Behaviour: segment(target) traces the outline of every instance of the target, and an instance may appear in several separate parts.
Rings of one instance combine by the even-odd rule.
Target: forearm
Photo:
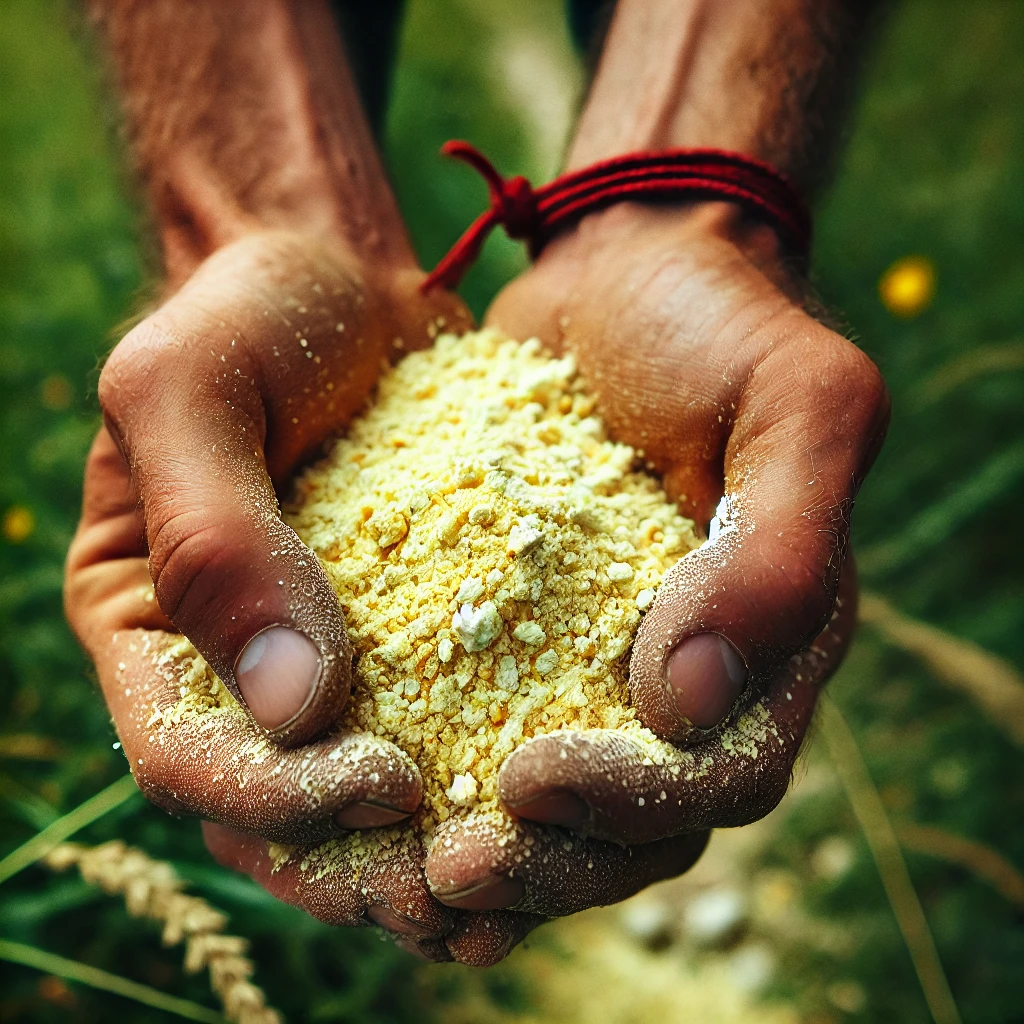
[[[179,284],[210,252],[250,231],[280,228],[307,232],[321,239],[341,238],[361,257],[386,266],[412,264],[412,252],[382,168],[327,5],[321,0],[240,0],[214,4],[199,0],[89,0],[90,11],[108,52],[123,105],[129,141],[161,234],[170,285]]]
[[[738,151],[766,160],[789,177],[809,196],[827,174],[830,152],[857,53],[866,34],[877,0],[619,0],[596,75],[569,157],[570,169],[632,150],[672,147],[713,147]]]

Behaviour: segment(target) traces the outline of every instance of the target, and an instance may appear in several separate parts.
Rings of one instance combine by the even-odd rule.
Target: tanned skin
[[[338,716],[351,685],[344,626],[325,579],[278,517],[275,490],[324,438],[343,428],[369,395],[382,364],[428,341],[440,322],[459,330],[470,321],[452,295],[418,293],[421,277],[366,127],[328,10],[319,0],[248,0],[242,3],[93,0],[92,9],[111,58],[132,144],[164,246],[167,303],[120,342],[104,370],[100,391],[106,421],[89,461],[82,523],[68,559],[67,607],[73,625],[94,659],[134,773],[155,802],[220,823],[205,827],[210,849],[281,896],[336,924],[377,920],[424,957],[491,964],[546,917],[615,901],[692,865],[713,827],[755,820],[782,798],[820,687],[845,651],[856,602],[846,538],[853,499],[884,437],[889,405],[878,371],[857,348],[807,315],[798,266],[770,231],[727,203],[620,205],[588,216],[549,245],[534,266],[500,293],[487,318],[516,337],[541,336],[555,351],[574,351],[614,437],[638,447],[687,512],[706,524],[725,493],[730,530],[668,574],[631,655],[631,697],[647,725],[711,767],[699,781],[643,763],[634,750],[597,733],[539,738],[512,754],[500,774],[501,797],[520,825],[511,843],[464,824],[426,857],[381,866],[367,896],[340,874],[321,884],[288,870],[271,875],[265,840],[311,843],[347,827],[387,824],[415,809],[421,787],[414,765],[383,742],[368,769],[329,779],[333,798],[315,807],[301,791],[269,775],[232,803],[210,799],[211,780],[252,736],[266,730],[295,764],[339,742],[317,738]],[[770,161],[809,195],[827,175],[837,125],[870,5],[850,0],[619,0],[568,161],[569,169],[632,150],[701,145],[736,150]],[[175,698],[139,651],[176,631],[186,634],[248,706],[253,719],[212,763],[197,763],[185,730],[156,752],[142,731],[152,706]],[[280,637],[279,686],[247,668],[246,647],[259,634]],[[752,714],[762,727],[758,756],[728,759],[722,739]],[[302,674],[316,665],[312,691]]]

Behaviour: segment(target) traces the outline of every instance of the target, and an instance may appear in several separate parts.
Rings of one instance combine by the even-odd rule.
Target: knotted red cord
[[[452,139],[442,147],[441,153],[465,161],[486,179],[490,195],[490,208],[476,219],[423,282],[423,292],[437,285],[454,288],[477,256],[489,232],[500,223],[511,238],[526,240],[531,258],[535,258],[559,229],[587,214],[621,200],[716,199],[736,202],[765,219],[802,258],[809,254],[812,220],[805,204],[791,184],[769,165],[741,154],[711,149],[675,149],[627,154],[564,175],[535,190],[522,175],[504,180],[485,156],[467,142]]]

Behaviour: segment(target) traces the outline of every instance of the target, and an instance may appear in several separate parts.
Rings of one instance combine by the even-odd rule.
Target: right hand
[[[888,418],[888,399],[880,375],[864,354],[804,312],[772,231],[724,204],[650,206],[623,203],[590,216],[552,241],[532,267],[499,295],[487,319],[512,337],[540,337],[555,353],[573,353],[611,437],[643,452],[685,514],[707,524],[721,495],[729,495],[721,541],[698,548],[669,569],[637,632],[629,667],[630,701],[643,725],[678,747],[678,756],[652,763],[645,750],[615,730],[559,731],[527,740],[504,761],[497,779],[500,801],[519,822],[514,833],[479,820],[460,819],[430,851],[426,873],[439,900],[453,907],[555,916],[618,900],[655,880],[689,869],[711,828],[744,825],[767,814],[784,796],[821,687],[842,659],[855,621],[856,581],[847,555],[849,516],[857,490],[880,447]]]
[[[92,659],[134,777],[148,799],[175,813],[196,815],[221,825],[215,851],[222,860],[240,859],[249,841],[227,829],[288,843],[313,843],[351,829],[393,824],[413,812],[421,799],[420,775],[409,757],[389,742],[342,732],[318,739],[337,720],[349,695],[352,655],[338,602],[319,563],[281,520],[276,490],[326,439],[343,429],[368,399],[382,368],[407,349],[426,346],[440,327],[462,331],[471,323],[463,306],[452,295],[421,296],[417,268],[368,266],[343,248],[299,235],[269,233],[248,235],[212,254],[175,295],[119,342],[103,370],[98,391],[106,423],[94,442],[86,468],[82,518],[67,560],[65,599],[69,621]],[[444,915],[423,882],[422,852],[409,850],[388,872],[402,882],[376,895],[357,888],[358,870],[335,872],[331,899],[338,924],[373,918],[390,927],[412,921],[419,936],[442,929]],[[187,717],[167,714],[181,699],[178,664],[165,653],[184,634],[240,702],[226,714]]]

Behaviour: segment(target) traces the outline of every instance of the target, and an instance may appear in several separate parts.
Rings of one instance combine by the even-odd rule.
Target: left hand
[[[340,925],[374,921],[400,934],[437,935],[454,915],[433,901],[424,882],[420,842],[392,843],[370,858],[348,831],[400,823],[419,806],[422,780],[411,759],[386,739],[336,727],[348,697],[352,657],[341,609],[321,566],[280,518],[277,495],[302,461],[351,421],[366,402],[383,368],[408,348],[426,347],[442,322],[462,330],[471,323],[463,306],[449,293],[420,294],[421,273],[412,261],[365,260],[340,238],[329,241],[305,234],[261,230],[227,244],[204,261],[181,288],[115,347],[98,386],[105,419],[86,465],[82,519],[68,555],[65,596],[69,621],[96,664],[97,675],[135,780],[149,799],[173,813],[203,816],[211,848],[222,862],[245,868],[252,851],[269,842],[303,844],[332,840],[332,871],[297,875],[294,867],[259,879],[284,899],[283,885],[314,914]],[[183,676],[194,656],[183,636],[197,648],[238,700],[212,715],[199,696],[184,704]],[[253,638],[275,637],[247,670],[242,669]]]
[[[514,338],[540,337],[554,352],[573,351],[612,437],[635,447],[684,511],[706,528],[722,495],[726,500],[718,538],[680,560],[667,575],[640,628],[630,662],[630,697],[646,726],[679,747],[677,764],[646,765],[639,748],[613,732],[565,732],[533,739],[510,756],[499,776],[501,799],[520,824],[518,841],[506,841],[466,823],[450,843],[437,843],[428,858],[427,875],[436,896],[453,907],[502,908],[549,916],[616,901],[657,879],[685,871],[700,854],[708,828],[746,824],[768,813],[784,794],[819,691],[845,652],[855,616],[855,582],[846,547],[853,499],[884,438],[889,410],[886,388],[875,366],[856,346],[807,315],[799,283],[786,268],[771,230],[747,222],[735,206],[711,203],[689,207],[622,204],[590,216],[548,246],[534,266],[498,295],[487,320]],[[582,838],[571,838],[551,825],[567,826]]]

